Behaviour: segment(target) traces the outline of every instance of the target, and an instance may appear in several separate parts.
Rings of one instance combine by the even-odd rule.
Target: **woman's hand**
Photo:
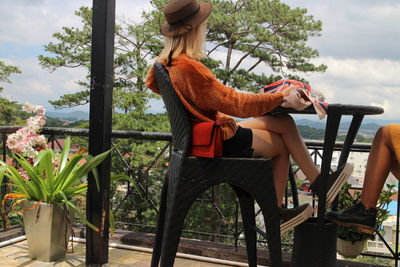
[[[299,87],[295,86],[291,86],[289,87],[283,91],[283,102],[280,106],[287,108],[293,108],[297,110],[303,110],[308,107],[312,103],[308,101],[305,101],[302,97],[302,89]]]
[[[293,90],[299,93],[300,95],[300,93],[302,89],[303,88],[294,85],[290,85],[290,86],[286,88],[286,89],[282,91],[283,96],[285,97],[289,96],[289,95]]]

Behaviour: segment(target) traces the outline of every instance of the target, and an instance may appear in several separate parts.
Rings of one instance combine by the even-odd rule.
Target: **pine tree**
[[[212,0],[213,8],[208,21],[207,46],[206,44],[208,58],[202,61],[211,69],[223,83],[238,89],[257,92],[260,87],[283,78],[292,78],[300,80],[304,80],[299,74],[310,72],[322,72],[326,70],[326,65],[314,65],[310,60],[319,56],[318,51],[307,46],[308,37],[319,36],[322,26],[322,21],[315,21],[312,15],[308,15],[306,9],[293,8],[277,0],[236,0],[232,1],[222,0]],[[163,21],[161,11],[167,0],[153,0],[152,3],[157,9],[151,13],[155,20]]]
[[[23,117],[23,112],[21,112],[20,107],[15,101],[11,101],[5,98],[0,97],[0,125],[12,126],[13,125],[18,125],[22,123],[21,117]],[[0,62],[0,83],[11,83],[10,76],[13,74],[17,74],[21,73],[20,69],[16,66],[8,65],[1,61]],[[0,86],[0,94],[4,88]]]

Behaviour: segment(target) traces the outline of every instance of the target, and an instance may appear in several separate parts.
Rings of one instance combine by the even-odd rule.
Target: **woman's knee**
[[[373,142],[373,143],[382,145],[387,147],[388,149],[393,150],[393,146],[391,140],[391,133],[390,127],[391,129],[391,124],[387,124],[389,125],[385,125],[379,128],[375,135]]]
[[[390,123],[389,125],[385,125],[380,127],[377,131],[376,136],[377,137],[385,139],[389,139],[390,135]]]
[[[275,115],[278,119],[283,121],[288,124],[295,124],[294,120],[290,114],[278,114],[280,115]]]
[[[293,118],[288,114],[279,114],[274,116],[277,122],[286,129],[297,129],[296,124]]]
[[[271,157],[289,157],[289,152],[281,136],[272,132],[261,130],[253,130],[253,142],[252,146],[256,156]]]

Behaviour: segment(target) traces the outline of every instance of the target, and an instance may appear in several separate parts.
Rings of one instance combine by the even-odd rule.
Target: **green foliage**
[[[46,125],[45,123],[44,127],[65,127],[67,126],[65,122],[59,119],[47,117],[46,120]]]
[[[293,8],[277,0],[237,0],[233,1],[221,0],[212,0],[213,10],[208,20],[207,49],[207,54],[211,57],[202,61],[223,81],[223,83],[239,89],[257,92],[260,87],[278,80],[283,77],[303,80],[300,76],[286,75],[284,71],[299,72],[323,72],[328,68],[324,65],[313,65],[310,60],[319,56],[317,51],[307,46],[307,41],[310,36],[318,36],[322,26],[322,21],[315,21],[311,15],[307,15],[307,9]],[[159,12],[154,11],[150,12],[159,23],[163,21],[161,11],[168,0],[153,0],[152,3]],[[254,72],[256,67],[260,67],[262,74]],[[212,59],[212,55],[218,55],[218,59]]]
[[[15,101],[11,101],[5,98],[0,97],[0,125],[17,125],[22,124],[22,119],[26,117],[26,113],[21,111],[21,106],[16,103]],[[21,73],[20,69],[17,67],[5,64],[4,62],[0,61],[0,83],[11,83],[10,76],[13,74],[17,74]],[[0,87],[0,93],[3,91],[3,87]]]
[[[303,80],[300,76],[286,75],[284,71],[303,72],[325,71],[326,65],[314,65],[309,61],[318,56],[318,52],[305,44],[310,36],[318,36],[322,26],[322,21],[315,21],[313,17],[307,14],[307,9],[291,8],[287,5],[276,0],[238,0],[234,1],[220,0],[213,0],[213,11],[208,21],[207,46],[209,58],[202,61],[226,84],[244,90],[257,91],[261,86],[285,77]],[[125,113],[132,111],[145,111],[148,99],[155,96],[145,88],[144,78],[152,59],[161,51],[163,43],[159,30],[161,24],[164,20],[162,10],[168,0],[152,0],[153,10],[142,12],[142,20],[137,23],[129,23],[123,20],[116,25],[114,65],[115,76],[114,83],[114,105],[116,110],[121,110]],[[91,23],[91,10],[87,7],[82,7],[74,13],[81,18],[82,28],[63,27],[63,31],[52,35],[57,42],[51,42],[45,46],[46,52],[50,52],[52,56],[39,55],[40,64],[51,71],[64,67],[70,68],[83,67],[90,71]],[[69,107],[89,103],[89,77],[84,81],[77,81],[83,88],[80,92],[63,95],[59,100],[49,101],[57,108]],[[262,74],[254,72],[255,67],[263,65]],[[218,52],[218,59],[210,58]]]
[[[325,135],[325,129],[317,129],[312,127],[300,125],[297,125],[297,127],[299,131],[301,136],[306,139],[315,140],[323,140]]]
[[[155,37],[155,29],[151,21],[145,21],[134,25],[130,25],[122,20],[121,25],[116,24],[115,43],[114,68],[114,81],[113,104],[116,111],[120,110],[125,113],[132,111],[138,111],[142,112],[146,110],[148,99],[156,96],[146,89],[144,83],[144,79],[149,66],[149,59],[159,53],[161,45],[161,41]],[[87,71],[86,80],[76,81],[83,89],[76,93],[63,95],[57,100],[49,102],[56,108],[72,107],[85,104],[89,102],[89,84],[91,41],[91,22],[92,13],[90,8],[86,7],[82,7],[74,13],[81,18],[82,27],[78,28],[74,27],[63,27],[61,32],[53,34],[57,42],[51,42],[45,46],[45,51],[51,53],[51,56],[43,55],[39,55],[40,64],[51,71],[64,67],[69,68],[84,67]]]
[[[315,140],[324,140],[325,134],[325,129],[319,129],[304,125],[297,125],[297,129],[299,130],[300,134],[304,139]],[[361,134],[357,134],[355,141],[360,142],[365,142],[370,143],[372,142],[372,138],[365,137]],[[336,141],[344,141],[346,136],[344,135],[341,135],[337,136]]]
[[[377,257],[371,256],[364,256],[362,255],[354,259],[350,258],[346,258],[346,261],[351,261],[363,263],[367,264],[367,266],[373,266],[377,265],[382,266],[386,266],[391,267],[389,266],[394,266],[393,261],[395,260],[390,259]]]
[[[12,83],[9,77],[13,74],[17,74],[21,73],[20,69],[17,67],[9,65],[6,65],[4,62],[0,61],[0,82]],[[1,88],[0,86],[0,93],[3,89],[2,86]]]
[[[11,193],[7,194],[3,199],[15,199],[28,201],[43,202],[53,204],[63,204],[70,208],[87,224],[97,231],[97,228],[85,219],[85,217],[71,201],[74,198],[84,195],[87,190],[87,183],[82,181],[89,172],[93,172],[93,176],[98,186],[98,176],[95,168],[111,153],[107,151],[94,157],[87,155],[76,153],[68,160],[70,148],[70,139],[66,138],[65,145],[60,155],[57,155],[53,150],[49,149],[40,151],[33,164],[23,157],[19,155],[13,156],[17,163],[30,179],[26,179],[15,167],[0,160],[0,185],[6,176],[12,183]],[[80,164],[81,160],[86,160],[84,164]],[[57,159],[59,159],[59,164],[54,164]]]
[[[0,125],[15,126],[24,124],[26,119],[29,117],[28,113],[21,111],[21,105],[14,101],[11,101],[5,98],[0,97]]]
[[[395,194],[394,190],[394,185],[386,184],[387,188],[382,191],[378,201],[377,209],[378,209],[376,226],[376,230],[382,230],[381,228],[384,221],[388,218],[389,214],[388,207],[391,201],[391,197]],[[370,235],[365,233],[359,232],[357,228],[353,227],[342,226],[338,225],[338,237],[344,240],[349,241],[353,243],[363,240],[368,239],[374,239],[374,235]],[[339,195],[338,208],[340,211],[353,205],[360,199],[361,193],[360,191],[356,191],[353,196],[349,192],[351,185],[347,183],[342,189]]]

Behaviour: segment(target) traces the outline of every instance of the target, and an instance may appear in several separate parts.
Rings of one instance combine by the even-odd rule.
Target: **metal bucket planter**
[[[295,228],[294,233],[294,243],[291,263],[293,267],[336,267],[336,247],[337,227],[335,224],[328,222],[325,223],[324,227],[321,232],[317,223],[316,218],[309,218],[309,219]],[[319,242],[321,237],[322,234],[322,244]]]
[[[360,255],[365,248],[366,246],[367,240],[363,240],[354,242],[355,243],[338,238],[337,239],[337,252],[341,255],[346,258],[355,258]]]
[[[71,233],[71,225],[68,211],[59,205],[43,203],[35,207],[35,202],[26,202],[23,208],[28,210],[23,212],[23,218],[25,230],[27,238],[29,254],[32,259],[38,259],[44,261],[54,261],[65,257],[67,250],[68,241],[69,241]]]

